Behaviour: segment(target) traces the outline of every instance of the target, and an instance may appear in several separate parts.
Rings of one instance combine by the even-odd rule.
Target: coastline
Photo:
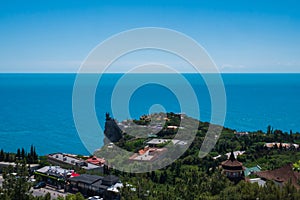
[[[9,74],[0,73],[0,92],[2,97],[0,101],[3,106],[0,108],[0,112],[3,113],[0,117],[0,134],[2,138],[0,143],[0,147],[8,151],[15,151],[19,147],[30,147],[31,144],[36,145],[41,154],[56,151],[87,154],[87,152],[81,142],[74,125],[72,113],[72,91],[75,78],[75,74]],[[247,131],[266,130],[267,126],[270,125],[285,132],[298,132],[300,121],[298,115],[300,108],[298,99],[300,98],[300,74],[224,74],[224,81],[227,94],[227,114],[225,123],[225,127],[236,129],[238,131]],[[133,105],[130,110],[133,119],[148,112],[148,107],[161,100],[167,111],[179,112],[176,101],[167,101],[158,97],[172,98],[171,92],[166,96],[167,89],[153,87],[144,88],[148,96],[143,91],[139,91],[133,96],[132,101]],[[96,101],[99,102],[96,106],[97,113],[100,126],[104,129],[104,112],[111,112],[110,107],[110,102],[112,90],[120,75],[110,74],[105,74],[101,83],[102,90],[96,93]],[[200,100],[200,121],[210,121],[210,105],[209,96],[199,75],[187,74],[187,78],[198,93],[198,97]],[[153,95],[157,99],[151,100],[149,96]],[[60,145],[56,140],[63,142],[66,145]],[[100,142],[103,139],[100,132]],[[289,103],[285,103],[288,99]]]

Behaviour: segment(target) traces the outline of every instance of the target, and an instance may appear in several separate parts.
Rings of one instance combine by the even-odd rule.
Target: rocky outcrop
[[[104,144],[107,144],[111,142],[118,142],[123,136],[122,131],[118,126],[116,122],[113,118],[110,117],[109,113],[106,113],[106,117],[105,128],[104,133],[106,137],[104,139]]]

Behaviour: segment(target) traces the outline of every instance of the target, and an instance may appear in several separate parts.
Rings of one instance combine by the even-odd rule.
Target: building
[[[103,171],[103,167],[101,166],[90,163],[85,160],[77,158],[75,155],[72,155],[60,153],[56,153],[54,154],[49,154],[47,158],[49,163],[56,165],[62,166],[66,168],[81,169],[79,168],[89,171],[98,172],[102,173]]]
[[[129,158],[129,160],[134,161],[145,161],[147,162],[152,161],[163,158],[167,149],[165,148],[151,148],[148,146],[147,146],[143,149],[139,150],[139,151],[140,152],[136,153]]]
[[[175,139],[173,139],[171,140],[174,145],[181,146],[182,147],[188,144],[186,141],[179,140]]]
[[[233,153],[235,158],[237,159],[238,156],[243,154],[246,152],[244,151],[234,151]],[[231,152],[224,154],[228,157],[226,158],[229,159],[231,154]]]
[[[262,187],[265,186],[266,182],[266,181],[260,178],[254,178],[247,180],[251,183],[256,183],[260,186]]]
[[[257,172],[261,171],[261,168],[258,164],[257,166],[249,168],[245,168],[244,174],[246,175],[244,176],[248,176]]]
[[[235,135],[240,137],[241,136],[246,136],[250,134],[247,132],[237,132],[235,131],[234,133]]]
[[[221,167],[222,165],[223,172],[230,180],[235,182],[236,183],[240,181],[240,180],[244,180],[244,170],[245,170],[242,163],[236,160],[235,156],[234,155],[233,150],[230,155],[229,159],[223,162],[222,161]]]
[[[38,177],[47,184],[58,189],[64,189],[67,178],[78,176],[80,176],[73,171],[75,170],[67,170],[62,168],[58,166],[46,166],[44,167],[39,169],[34,172],[35,178],[39,178]]]
[[[278,143],[275,142],[271,143],[265,143],[264,147],[265,146],[267,148],[282,148],[280,147],[288,149],[292,148],[297,149],[299,148],[299,145],[298,144],[286,143]]]
[[[67,187],[67,191],[74,193],[80,192],[81,193],[85,196],[100,196],[104,198],[105,199],[120,199],[119,189],[123,187],[123,185],[120,181],[118,177],[111,175],[105,177],[94,175],[86,174],[82,174],[82,175],[75,177],[69,178],[68,180]]]
[[[148,140],[147,145],[149,145],[151,147],[156,147],[163,144],[166,144],[171,140],[167,139],[153,139],[149,141]]]
[[[298,183],[300,179],[300,173],[296,171],[293,170],[293,164],[291,163],[279,168],[274,170],[270,170],[257,172],[255,174],[263,180],[269,180],[273,181],[276,185],[282,186],[288,182],[290,181],[292,185],[293,185],[298,189],[300,189],[300,185]]]
[[[105,163],[106,162],[104,158],[98,158],[95,156],[92,157],[87,159],[86,162],[96,165],[103,166]]]
[[[14,162],[6,162],[2,161],[1,163],[0,161],[0,173],[2,173],[3,168],[5,168],[11,166],[15,167],[16,165],[16,163]],[[32,172],[37,169],[38,169],[40,165],[38,164],[27,164],[28,168],[29,167],[31,172]]]
[[[168,142],[172,142],[174,145],[183,146],[187,145],[187,142],[180,140],[174,139],[170,140],[172,139],[160,139],[156,138],[158,139],[153,139],[147,142],[147,146],[148,145],[151,147],[158,147],[163,144],[168,144]]]

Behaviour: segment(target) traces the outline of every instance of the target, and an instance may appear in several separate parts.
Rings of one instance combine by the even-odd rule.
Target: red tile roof
[[[105,160],[100,158],[98,158],[94,156],[93,157],[86,160],[87,162],[98,165],[101,165],[105,163]]]

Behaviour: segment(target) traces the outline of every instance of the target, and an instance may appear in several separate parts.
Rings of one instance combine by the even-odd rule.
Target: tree
[[[20,160],[21,154],[20,148],[17,149],[16,159]]]
[[[38,156],[36,152],[35,147],[32,145],[31,144],[30,152],[29,152],[27,157],[28,163],[33,164],[33,163],[37,163],[38,161]]]
[[[300,160],[296,162],[293,164],[293,169],[294,171],[298,171],[299,173],[300,169]]]
[[[34,146],[33,148],[33,159],[34,163],[38,163],[38,153],[37,155],[36,150]]]
[[[46,200],[51,200],[51,195],[48,191],[47,193],[44,197],[43,199]]]
[[[29,182],[28,183],[29,177],[28,169],[26,163],[27,162],[21,161],[23,162],[17,162],[15,167],[10,166],[4,169],[3,172],[3,177],[4,179],[2,187],[1,199],[22,200],[26,200],[30,199],[30,191],[29,193],[31,186]]]
[[[10,160],[10,158],[9,153],[5,153],[4,156],[4,160],[5,162],[9,162]]]
[[[3,149],[1,149],[0,154],[0,162],[3,161],[4,161],[4,153]]]
[[[272,133],[272,127],[269,125],[268,124],[267,131],[267,135],[273,134]]]
[[[24,148],[22,148],[21,153],[21,159],[24,159],[25,157],[25,152]]]
[[[76,200],[85,200],[84,196],[80,193],[78,193],[80,192],[76,193],[75,198],[76,196]]]

